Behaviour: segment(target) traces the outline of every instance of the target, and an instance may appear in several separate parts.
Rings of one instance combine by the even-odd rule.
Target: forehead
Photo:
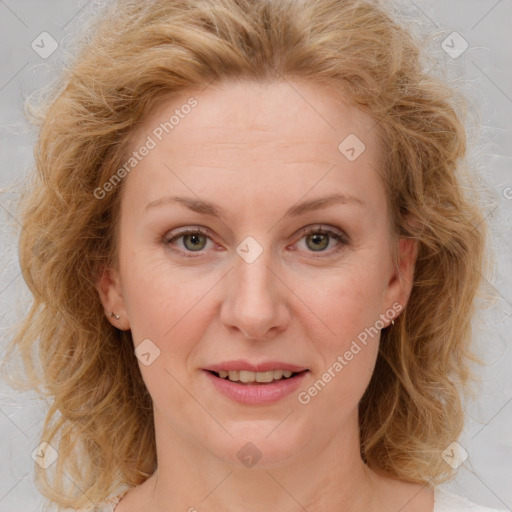
[[[151,138],[155,145],[128,178],[128,189],[137,188],[139,196],[152,200],[165,188],[179,187],[200,196],[208,195],[222,185],[223,190],[241,188],[248,197],[257,195],[258,190],[267,195],[270,190],[285,188],[288,196],[297,200],[310,188],[326,191],[338,186],[353,189],[340,192],[363,194],[366,198],[373,193],[368,187],[378,185],[377,169],[380,163],[378,131],[372,118],[344,101],[342,95],[331,87],[296,80],[264,84],[252,81],[232,81],[212,84],[202,90],[190,90],[160,102],[146,118],[135,134],[132,145],[133,151],[142,146]],[[186,184],[179,176],[184,177],[186,172]]]
[[[340,137],[356,134],[366,143],[367,149],[377,149],[375,123],[371,117],[347,103],[342,94],[331,86],[299,80],[264,83],[250,80],[216,82],[203,89],[192,89],[162,100],[148,115],[135,134],[134,145],[143,141],[144,137],[167,122],[168,130],[161,134],[165,139],[172,139],[178,144],[188,146],[204,143],[206,137],[210,143],[224,144],[227,149],[234,143],[269,142],[270,137],[276,142],[284,142],[287,137],[310,142],[337,147]],[[195,104],[191,109],[192,98]],[[174,119],[169,123],[174,112]],[[277,140],[275,135],[282,135]]]

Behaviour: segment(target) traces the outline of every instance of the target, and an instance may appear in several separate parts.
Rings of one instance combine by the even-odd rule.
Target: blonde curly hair
[[[393,233],[420,242],[413,287],[407,306],[393,326],[383,330],[375,373],[359,405],[362,458],[371,469],[408,482],[437,484],[452,478],[454,470],[441,459],[441,452],[460,435],[464,422],[462,398],[472,379],[470,362],[478,360],[470,349],[475,305],[485,263],[486,226],[475,188],[460,185],[472,179],[463,161],[466,152],[465,103],[459,92],[425,70],[420,44],[380,3],[367,0],[120,0],[108,3],[94,19],[51,92],[39,105],[26,108],[38,128],[34,172],[21,199],[19,257],[23,276],[33,296],[32,307],[10,341],[8,359],[19,353],[24,364],[23,384],[10,378],[11,384],[34,390],[51,400],[41,438],[59,448],[57,462],[46,471],[35,465],[37,486],[48,499],[63,506],[79,508],[102,500],[121,484],[140,485],[157,469],[152,402],[140,373],[130,333],[117,330],[107,321],[95,284],[103,264],[117,261],[117,230],[122,182],[100,201],[94,194],[125,163],[135,129],[160,102],[181,92],[222,80],[245,78],[267,81],[294,77],[335,87],[347,100],[373,117],[380,128],[385,155],[380,173],[386,188]]]

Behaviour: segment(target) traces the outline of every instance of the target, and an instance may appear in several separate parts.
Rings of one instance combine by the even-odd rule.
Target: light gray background
[[[444,487],[481,504],[502,509],[512,509],[512,343],[512,289],[511,238],[512,186],[511,162],[512,72],[512,0],[400,0],[399,7],[406,13],[415,15],[422,30],[430,31],[447,76],[454,79],[479,107],[481,114],[481,131],[471,150],[483,173],[488,200],[487,213],[492,229],[492,242],[497,254],[496,271],[485,277],[498,293],[499,300],[493,308],[485,313],[477,334],[480,353],[489,364],[481,373],[482,383],[479,402],[468,404],[466,428],[459,442],[470,455],[459,471],[456,480]],[[0,0],[0,188],[22,179],[32,161],[33,136],[24,121],[21,109],[23,100],[28,94],[48,83],[58,69],[67,37],[73,34],[83,14],[91,7],[85,0]],[[32,395],[21,396],[0,383],[0,512],[40,511],[42,501],[33,483],[33,461],[30,455],[37,445],[44,415],[44,404],[35,401]],[[0,273],[1,352],[5,343],[5,329],[15,321],[16,308],[26,310],[29,298],[19,269],[15,234],[6,224],[16,222],[11,194],[1,194],[0,199],[1,230]],[[453,31],[458,32],[469,44],[468,50],[456,60],[441,51],[441,41]],[[30,45],[44,30],[61,45],[49,59],[42,59]]]

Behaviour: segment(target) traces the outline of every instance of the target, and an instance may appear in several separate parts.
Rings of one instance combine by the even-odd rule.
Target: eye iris
[[[193,240],[193,244],[196,244],[198,239],[204,239],[204,242],[206,242],[205,238],[207,238],[203,235],[199,234],[191,234],[187,235],[184,235],[183,238],[185,247],[190,250],[194,251],[203,249],[205,244],[203,242],[203,245],[199,247],[196,245],[189,246],[187,243],[188,240]]]
[[[320,245],[314,245],[313,248],[317,248],[324,249],[328,246],[328,235],[320,233],[314,233],[314,234],[307,236],[307,240],[312,240],[316,241],[314,243],[320,242],[321,244],[322,240],[324,243],[319,246]]]

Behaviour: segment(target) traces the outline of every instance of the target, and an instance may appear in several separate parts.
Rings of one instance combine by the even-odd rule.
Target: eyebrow
[[[338,193],[302,202],[291,207],[284,214],[283,218],[294,217],[313,211],[331,206],[335,204],[352,204],[366,207],[366,203],[362,200],[352,195]],[[164,205],[171,204],[180,204],[197,213],[208,215],[220,218],[225,218],[225,211],[219,206],[211,202],[203,200],[182,196],[166,196],[153,201],[146,205],[145,211]]]

